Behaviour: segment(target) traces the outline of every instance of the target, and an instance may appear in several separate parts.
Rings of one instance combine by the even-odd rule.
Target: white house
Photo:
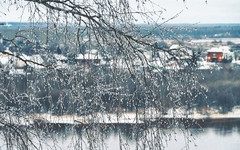
[[[100,65],[100,64],[102,60],[102,58],[98,50],[94,49],[87,51],[87,53],[85,54],[78,54],[76,58],[75,59],[77,63],[78,66],[86,65],[89,66],[96,65]]]

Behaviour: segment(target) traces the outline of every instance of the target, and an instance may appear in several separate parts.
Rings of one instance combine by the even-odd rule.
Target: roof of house
[[[98,50],[94,50],[96,49],[89,51],[89,53],[85,54],[78,54],[76,58],[75,57],[76,60],[87,59],[92,59],[90,60],[95,59],[102,59],[102,57],[99,53]]]
[[[228,53],[230,52],[230,47],[228,46],[222,46],[218,47],[215,47],[208,50],[206,51],[209,52],[215,52]]]

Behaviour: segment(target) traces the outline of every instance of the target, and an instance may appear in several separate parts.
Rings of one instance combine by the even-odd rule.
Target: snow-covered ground
[[[198,69],[201,70],[213,69],[218,70],[222,69],[221,65],[220,67],[218,63],[203,61],[199,61],[197,62],[198,66]]]
[[[47,123],[51,123],[58,124],[56,123],[63,124],[80,124],[99,123],[104,123],[108,124],[121,123],[125,123],[129,124],[136,123],[136,118],[135,120],[136,114],[134,113],[123,113],[120,115],[109,113],[97,113],[95,114],[83,116],[71,115],[67,115],[57,116],[49,114],[35,114],[34,117],[29,116],[29,118],[42,120],[43,121]],[[142,121],[138,120],[138,123],[142,123]]]
[[[198,39],[192,40],[189,42],[194,43],[212,43],[214,41],[220,41],[221,39],[222,43],[227,43],[229,41],[234,42],[232,43],[239,44],[240,42],[240,38],[210,38],[206,39]]]
[[[118,114],[114,113],[97,113],[89,115],[84,116],[72,115],[66,115],[58,116],[47,113],[45,114],[35,114],[27,116],[19,117],[10,116],[5,114],[1,114],[0,116],[2,119],[3,117],[5,122],[9,122],[18,124],[19,125],[28,125],[33,124],[36,120],[52,124],[74,124],[72,125],[81,124],[89,124],[93,123],[106,124],[129,124],[144,123],[144,120],[150,120],[154,121],[156,119],[175,119],[184,118],[200,120],[199,119],[234,119],[240,119],[240,108],[236,108],[231,112],[225,114],[221,114],[217,111],[213,109],[210,109],[205,112],[205,114],[201,114],[196,111],[192,111],[191,114],[186,115],[186,111],[184,111],[180,109],[170,109],[167,114],[162,114],[158,112],[153,109],[147,109],[144,115],[141,111],[137,116],[138,119],[136,119],[136,113],[134,112],[127,112]]]

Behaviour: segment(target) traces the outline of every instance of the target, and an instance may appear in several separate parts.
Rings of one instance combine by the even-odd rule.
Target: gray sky
[[[160,0],[162,3],[166,5],[167,12],[169,12],[165,14],[173,14],[178,12],[179,11],[183,10],[179,17],[170,22],[175,23],[198,23],[196,22],[203,23],[240,23],[240,0],[208,0],[206,5],[205,0],[188,0],[184,3],[182,3],[182,0],[177,0],[179,1],[173,0]]]
[[[205,0],[188,0],[184,3],[180,0],[153,0],[153,3],[154,2],[161,7],[166,9],[161,17],[166,19],[162,19],[158,22],[162,22],[182,11],[182,12],[178,17],[173,20],[172,20],[168,23],[240,23],[240,0],[208,0],[207,4],[206,5]],[[13,21],[17,22],[22,20],[24,22],[28,21],[29,14],[27,10],[24,13],[21,20],[21,17],[22,11],[20,8],[17,12],[16,8],[12,7],[8,12],[8,9],[4,6],[0,6],[0,22],[13,22]],[[152,5],[146,5],[146,10],[150,10],[152,9]],[[139,18],[137,23],[143,23],[143,19]],[[129,0],[133,5],[131,6],[135,6],[134,2],[132,2],[136,0]],[[3,16],[3,12],[7,14]],[[157,20],[157,17],[153,17],[156,18]],[[154,8],[157,9],[157,7]]]

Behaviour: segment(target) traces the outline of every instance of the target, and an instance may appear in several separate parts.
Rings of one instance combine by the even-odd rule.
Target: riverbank
[[[209,123],[235,121],[240,122],[240,111],[238,110],[224,114],[209,112],[205,114],[200,114],[195,111],[191,114],[186,115],[181,110],[176,110],[176,111],[163,115],[159,113],[147,112],[144,114],[140,112],[137,116],[135,112],[117,113],[97,113],[89,115],[82,116],[74,115],[54,115],[46,113],[44,114],[32,114],[27,116],[23,116],[19,117],[7,115],[2,114],[0,117],[3,118],[5,122],[7,122],[25,126],[32,125],[37,123],[46,124],[78,125],[101,124],[107,124],[105,125],[114,124],[127,124],[131,125],[138,124],[149,124],[153,123],[168,124],[173,121],[185,124],[189,122],[189,125],[200,124],[204,124]]]

